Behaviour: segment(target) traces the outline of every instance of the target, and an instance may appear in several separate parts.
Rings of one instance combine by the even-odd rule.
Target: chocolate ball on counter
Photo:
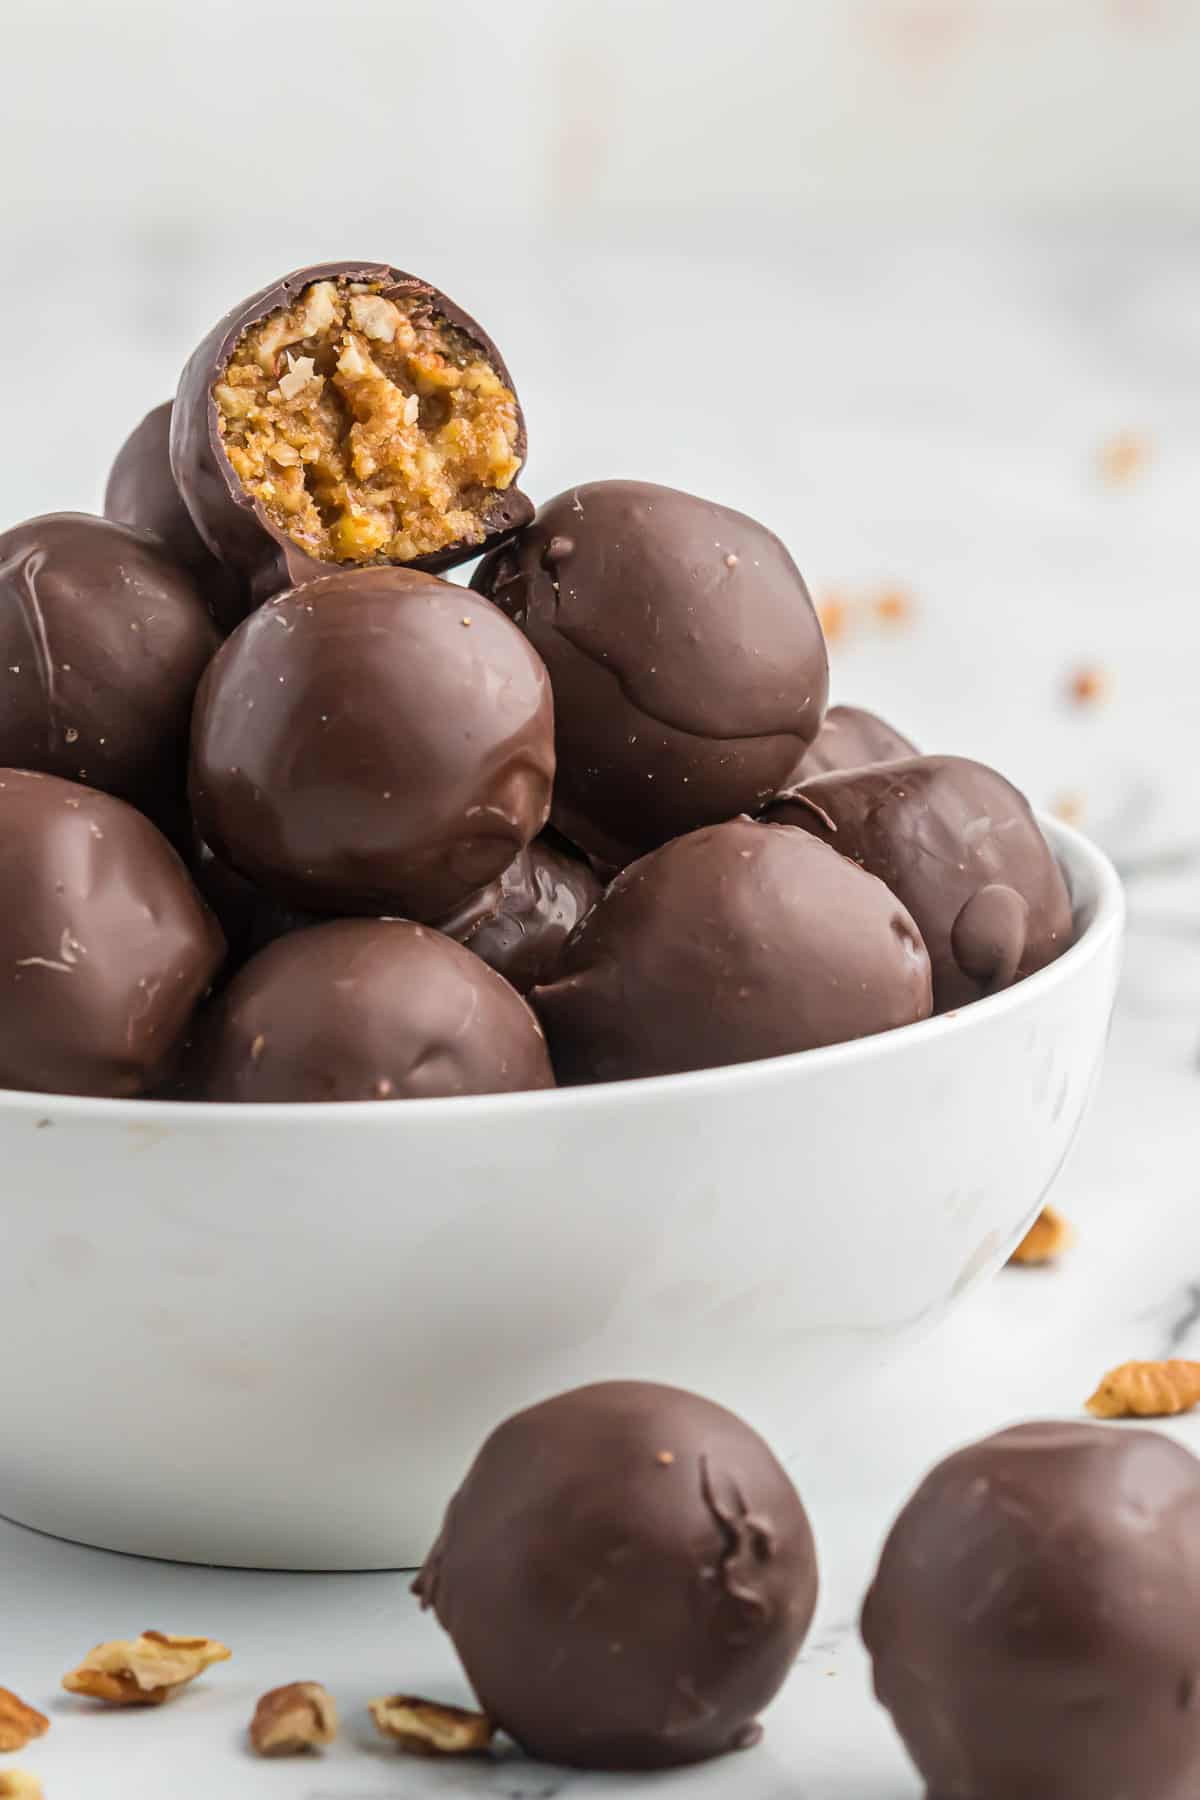
[[[943,1012],[1007,987],[1057,959],[1073,942],[1072,909],[1063,874],[1024,796],[999,773],[983,765],[957,757],[921,756],[818,777],[775,802],[766,817],[800,827],[838,849],[884,882],[915,918],[932,959],[935,1007]]]
[[[555,979],[531,995],[546,1030],[559,1079],[563,1084],[665,1074],[765,1058],[870,1035],[925,1018],[931,1010],[930,966],[920,933],[904,906],[881,882],[801,831],[742,818],[687,834],[627,867],[570,937]]]
[[[468,315],[429,283],[380,263],[337,262],[295,271],[232,309],[197,348],[183,372],[174,406],[170,450],[173,477],[204,543],[244,584],[250,604],[328,572],[331,565],[402,565],[431,570],[468,560],[531,517],[533,506],[515,485],[526,454],[525,426],[512,382],[495,346]]]
[[[931,1795],[940,1800],[1185,1800],[1200,1789],[1200,1464],[1187,1450],[1158,1433],[1078,1423],[1041,1423],[1003,1431],[948,1458],[926,1478],[893,1527],[864,1607],[861,1631],[874,1663],[875,1685]]]
[[[193,1011],[215,977],[224,956],[224,939],[171,846],[142,814],[110,795],[42,773],[0,768],[0,1088],[123,1099],[139,1096],[158,1084],[180,1045]]]
[[[829,707],[817,735],[783,785],[788,788],[814,776],[880,762],[888,762],[918,754],[916,746],[877,715],[865,709],[847,705]]]
[[[697,1395],[647,1382],[618,1381],[575,1389],[511,1417],[489,1436],[454,1499],[414,1589],[449,1633],[483,1709],[531,1755],[564,1764],[607,1769],[654,1769],[695,1762],[757,1741],[756,1717],[779,1689],[802,1645],[814,1611],[818,1577],[813,1537],[803,1505],[789,1477],[761,1438],[735,1415]]]
[[[782,543],[757,521],[701,498],[645,483],[605,480],[573,488],[542,506],[532,524],[482,563],[471,584],[507,611],[537,648],[549,669],[555,696],[558,762],[553,821],[566,836],[607,866],[619,868],[638,854],[701,825],[759,809],[781,786],[820,727],[828,689],[824,640],[803,579]]]
[[[376,569],[332,573],[276,599],[244,621],[213,660],[197,698],[192,731],[191,797],[198,832],[225,863],[289,907],[328,913],[399,914],[435,924],[500,875],[546,822],[554,768],[552,703],[546,671],[527,641],[496,608],[468,591],[412,570]]]
[[[325,922],[280,938],[251,958],[212,1004],[198,1024],[182,1076],[182,1091],[191,1099],[245,1103],[397,1100],[549,1088],[555,1083],[540,1026],[529,1008],[511,986],[470,952],[431,928],[399,920],[350,919]]]
[[[153,409],[132,432],[119,451],[109,475],[104,498],[104,514],[110,520],[140,530],[149,530],[162,540],[169,554],[195,576],[218,624],[230,626],[246,611],[235,577],[212,554],[200,536],[174,482],[169,463],[169,439],[173,403],[168,401]]]
[[[554,977],[568,936],[603,892],[603,885],[586,860],[550,835],[542,835],[521,852],[495,882],[463,905],[457,914],[441,923],[441,929],[478,955],[522,993]]]
[[[0,535],[0,764],[43,771],[117,794],[172,827],[182,804],[189,721],[195,690],[220,641],[196,579],[151,536],[88,514],[55,514],[29,520]]]

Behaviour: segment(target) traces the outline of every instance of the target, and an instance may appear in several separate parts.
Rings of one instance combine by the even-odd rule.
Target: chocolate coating
[[[42,773],[0,768],[0,1087],[114,1098],[139,1097],[158,1082],[180,1044],[194,1008],[214,978],[224,955],[224,939],[171,846],[145,817],[115,797]]]
[[[927,946],[933,967],[935,1006],[940,1012],[1003,989],[1055,960],[1072,943],[1072,910],[1063,875],[1024,796],[993,769],[960,757],[917,757],[814,778],[770,807],[767,817],[797,825],[834,846],[884,881],[914,916]]]
[[[104,498],[104,515],[112,521],[159,536],[171,556],[195,576],[219,625],[232,626],[246,611],[235,577],[213,555],[199,534],[173,480],[169,459],[169,441],[173,403],[168,401],[151,410],[123,444],[110,471]]]
[[[620,874],[569,939],[555,980],[531,995],[546,1030],[560,1083],[617,1080],[737,1063],[858,1038],[926,1018],[931,1009],[930,964],[913,919],[883,884],[801,831],[742,818],[691,833],[632,864]]]
[[[783,785],[786,789],[817,775],[918,755],[917,747],[882,719],[868,710],[846,705],[829,707],[817,735]]]
[[[457,915],[441,923],[441,929],[472,950],[522,993],[554,977],[568,936],[603,892],[603,884],[586,861],[543,836],[534,840],[484,893],[467,902]]]
[[[51,514],[25,522],[0,535],[0,764],[48,772],[117,794],[171,825],[182,802],[189,721],[195,690],[220,640],[195,578],[167,555],[157,539],[107,520],[81,514]]]
[[[414,571],[389,568],[336,572],[280,597],[249,617],[223,645],[201,685],[193,719],[191,793],[197,829],[219,858],[287,905],[311,911],[398,914],[436,923],[497,877],[546,822],[554,766],[552,704],[546,672],[525,639],[497,609],[467,591]]]
[[[232,956],[242,959],[291,931],[322,922],[322,915],[287,907],[264,893],[218,858],[202,839],[193,836],[190,865],[194,881],[222,927]]]
[[[183,1091],[194,1099],[248,1103],[383,1100],[494,1093],[553,1087],[554,1079],[541,1030],[528,1006],[505,981],[469,952],[434,930],[402,920],[334,920],[279,938],[247,963],[211,1006],[197,1029],[183,1076]]]
[[[792,1482],[761,1438],[734,1414],[696,1395],[646,1382],[609,1382],[570,1391],[507,1419],[487,1439],[454,1500],[414,1589],[449,1633],[485,1711],[532,1755],[580,1767],[650,1769],[694,1762],[755,1742],[754,1720],[778,1690],[801,1647],[815,1608],[818,1566],[807,1516]]]
[[[567,937],[604,889],[588,862],[543,834],[520,853],[498,879],[465,903],[437,928],[471,950],[523,994],[555,974]],[[323,922],[321,915],[283,906],[220,860],[201,839],[194,840],[192,866],[195,882],[218,918],[233,953],[244,958],[289,932]]]
[[[328,262],[292,272],[233,308],[202,341],[185,366],[175,400],[170,443],[171,466],[176,485],[204,543],[244,584],[251,606],[283,590],[329,574],[330,565],[307,556],[245,491],[224,450],[212,388],[246,331],[275,311],[292,305],[310,283],[339,278],[382,284],[381,295],[404,303],[427,302],[436,313],[471,340],[515,396],[516,389],[496,347],[471,317],[431,284],[384,263],[349,261]],[[486,542],[454,545],[407,565],[435,572],[473,558],[533,517],[533,505],[515,484],[496,495],[488,513]],[[528,441],[518,399],[517,457],[523,462]]]
[[[935,1800],[1192,1800],[1200,1784],[1200,1464],[1186,1449],[1155,1432],[1047,1422],[1007,1430],[949,1457],[924,1481],[892,1529],[862,1615],[862,1634],[874,1662],[875,1687]]]
[[[555,692],[558,764],[553,820],[565,835],[608,866],[621,867],[638,854],[698,826],[757,809],[779,789],[820,726],[827,694],[827,663],[822,633],[802,577],[782,543],[761,524],[723,506],[675,490],[630,481],[605,481],[573,488],[542,506],[532,524],[482,563],[471,584],[495,600],[520,625],[545,660]]]

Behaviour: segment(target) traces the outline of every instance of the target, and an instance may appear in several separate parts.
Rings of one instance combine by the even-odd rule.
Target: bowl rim
[[[1036,1005],[1038,999],[1093,964],[1124,928],[1125,900],[1121,879],[1108,856],[1094,841],[1057,818],[1039,812],[1038,820],[1067,878],[1073,899],[1080,884],[1095,893],[1094,914],[1061,957],[1014,986],[943,1014],[848,1042],[704,1069],[570,1087],[484,1095],[444,1096],[391,1103],[373,1101],[248,1103],[99,1098],[0,1088],[0,1119],[28,1116],[40,1123],[103,1122],[137,1128],[210,1125],[213,1130],[235,1131],[275,1124],[293,1127],[316,1118],[330,1129],[415,1129],[421,1121],[532,1120],[548,1115],[560,1122],[595,1108],[654,1105],[670,1097],[713,1098],[746,1085],[789,1085],[803,1073],[905,1055],[906,1049]]]

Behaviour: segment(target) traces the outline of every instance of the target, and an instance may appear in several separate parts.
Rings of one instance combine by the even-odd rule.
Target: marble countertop
[[[1200,451],[1194,404],[1200,264],[1193,244],[1145,241],[1129,256],[1101,243],[915,245],[786,247],[748,283],[729,283],[725,245],[709,268],[556,247],[556,282],[509,298],[533,376],[525,403],[542,422],[539,492],[591,474],[636,473],[713,493],[762,514],[787,535],[820,596],[902,582],[917,596],[911,630],[859,632],[833,648],[835,697],[877,705],[926,744],[995,760],[1044,804],[1067,791],[1132,877],[1126,975],[1103,1086],[1054,1198],[1080,1230],[1077,1245],[1058,1269],[1005,1271],[934,1336],[877,1372],[807,1447],[794,1472],[818,1530],[825,1592],[807,1651],[768,1716],[762,1747],[703,1769],[642,1780],[571,1775],[514,1761],[429,1766],[397,1755],[377,1739],[363,1709],[370,1695],[402,1689],[460,1701],[466,1692],[443,1634],[417,1612],[404,1575],[288,1576],[169,1566],[82,1550],[0,1522],[0,1680],[52,1717],[50,1735],[13,1759],[43,1776],[48,1800],[288,1796],[292,1800],[420,1800],[421,1795],[536,1800],[566,1792],[777,1800],[915,1800],[919,1788],[871,1692],[853,1621],[885,1528],[924,1471],[953,1446],[1023,1417],[1077,1412],[1102,1372],[1125,1358],[1200,1351],[1200,884],[1189,855],[1195,840],[1196,481]],[[236,1656],[160,1712],[98,1716],[57,1690],[60,1678],[95,1642],[149,1626],[220,1636]],[[321,1761],[255,1762],[243,1742],[255,1698],[270,1685],[322,1678],[342,1702],[343,1738]],[[721,386],[612,381],[612,369],[654,368],[666,316],[678,359],[708,369],[714,332],[794,345],[766,385],[735,368]],[[1143,480],[1114,495],[1093,480],[1097,444],[1124,429],[1147,433],[1154,453]],[[1110,704],[1084,713],[1063,703],[1065,675],[1082,661],[1116,674]],[[167,388],[168,351],[123,350],[143,361],[147,404]],[[1200,1415],[1168,1427],[1200,1452]],[[74,498],[42,492],[17,497],[30,511]],[[581,329],[595,354],[578,358]]]

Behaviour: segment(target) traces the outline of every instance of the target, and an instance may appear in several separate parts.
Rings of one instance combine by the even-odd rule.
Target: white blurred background
[[[631,474],[694,488],[759,515],[786,537],[830,621],[836,695],[874,704],[928,746],[983,755],[1134,859],[1199,838],[1200,659],[1200,0],[508,0],[191,0],[40,0],[9,13],[0,150],[4,179],[5,523],[37,510],[98,506],[107,465],[129,426],[167,394],[193,341],[234,301],[291,266],[337,255],[380,257],[430,277],[476,313],[505,349],[530,417],[529,489],[544,497],[572,480]],[[1148,917],[1176,916],[1148,887]]]

